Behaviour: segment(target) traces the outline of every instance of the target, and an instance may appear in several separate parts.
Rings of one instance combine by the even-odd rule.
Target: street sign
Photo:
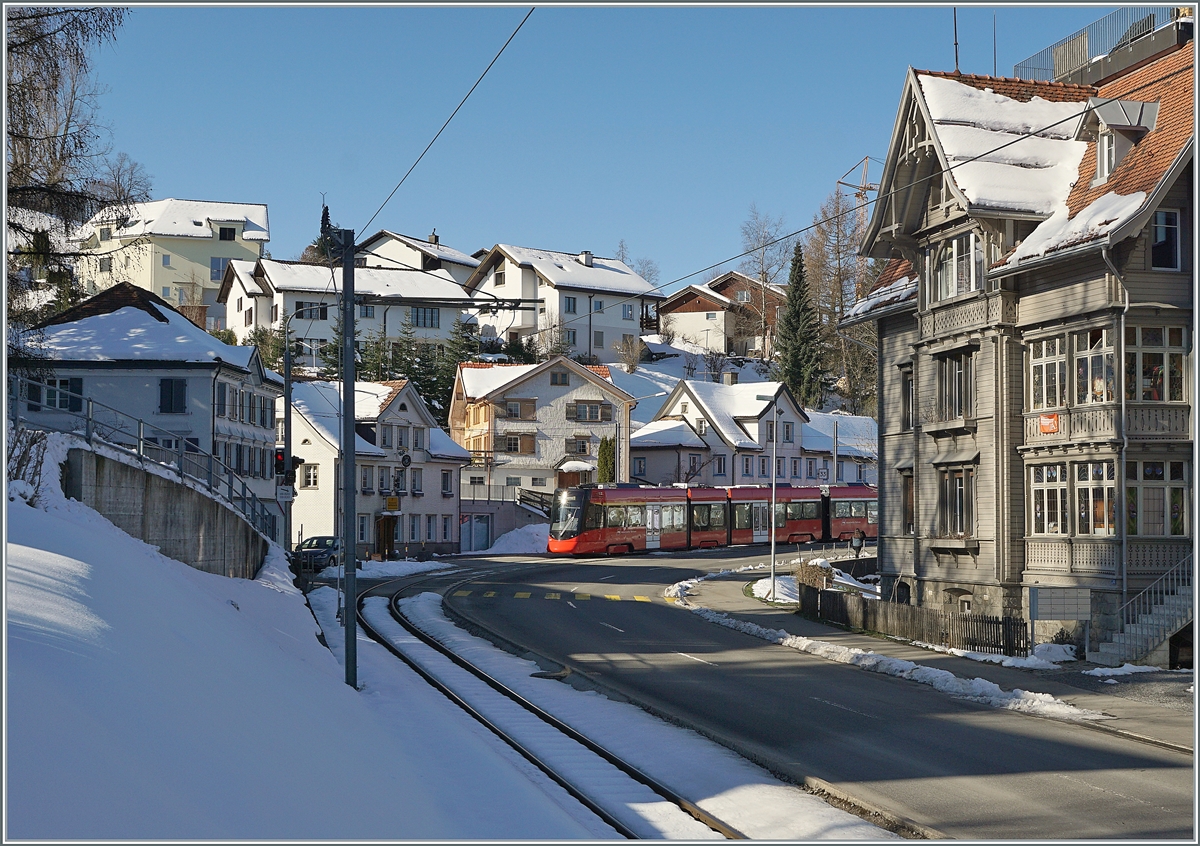
[[[397,496],[389,496],[385,498],[385,510],[392,512],[400,510],[400,498]]]
[[[277,501],[283,503],[292,502],[294,499],[294,489],[287,485],[282,485],[277,488]]]

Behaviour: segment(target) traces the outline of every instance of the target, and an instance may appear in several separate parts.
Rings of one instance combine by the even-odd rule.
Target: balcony
[[[1016,324],[1019,312],[1017,294],[1006,291],[965,294],[948,300],[932,304],[928,310],[920,315],[920,338],[925,341],[933,340],[969,331],[986,329],[1003,324]]]
[[[1121,434],[1117,425],[1120,414],[1120,404],[1108,403],[1043,412],[1025,412],[1024,417],[1024,445],[1029,446],[1046,446],[1091,441],[1116,440]],[[1130,439],[1143,441],[1166,440],[1190,441],[1190,406],[1182,404],[1150,403],[1128,403],[1126,407],[1126,434]]]

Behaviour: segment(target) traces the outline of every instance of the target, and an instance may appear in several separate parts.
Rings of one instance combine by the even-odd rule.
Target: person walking
[[[851,542],[851,546],[855,551],[855,558],[860,557],[865,544],[866,535],[862,528],[858,527],[854,531]]]

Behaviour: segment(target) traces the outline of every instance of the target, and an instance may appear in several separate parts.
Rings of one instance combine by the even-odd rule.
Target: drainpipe
[[[588,294],[588,349],[589,359],[594,355],[592,347],[593,343],[593,334],[592,327],[593,311],[592,304],[593,294]]]
[[[1128,537],[1127,533],[1128,501],[1125,489],[1128,480],[1125,477],[1126,457],[1128,446],[1126,422],[1126,408],[1127,386],[1123,386],[1120,395],[1120,421],[1121,443],[1117,479],[1119,483],[1117,490],[1122,492],[1122,501],[1120,530],[1121,548],[1121,601],[1122,607],[1127,601],[1128,586],[1127,571]],[[1124,366],[1125,323],[1130,304],[1128,288],[1123,278],[1111,260],[1110,248],[1106,246],[1101,249],[1102,257],[1109,270],[1121,286],[1124,296],[1124,305],[1120,317],[1120,329],[1115,347],[1120,350],[1120,356],[1114,363],[1114,370],[1121,373]]]
[[[381,335],[384,343],[387,344],[387,353],[389,361],[389,371],[393,365],[392,358],[392,346],[387,340],[387,333],[386,329],[387,325],[387,313],[391,306],[390,304],[385,307],[383,311]]]

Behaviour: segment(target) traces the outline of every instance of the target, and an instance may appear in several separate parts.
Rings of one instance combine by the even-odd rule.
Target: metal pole
[[[342,347],[342,409],[343,557],[346,598],[344,619],[345,635],[345,682],[357,689],[356,620],[356,573],[357,559],[355,541],[356,503],[355,454],[355,407],[354,403],[355,375],[354,341],[355,331],[354,292],[354,268],[355,250],[353,230],[343,229],[337,231],[336,239],[342,254],[342,300],[341,307]]]
[[[292,392],[292,364],[291,341],[289,335],[290,316],[285,316],[283,323],[284,357],[284,473],[283,485],[290,485],[289,480],[293,472],[292,463],[292,423],[291,414]],[[284,505],[284,550],[290,552],[292,548],[292,500],[289,499]]]
[[[772,426],[772,485],[771,508],[769,517],[771,552],[771,580],[770,599],[775,602],[776,574],[776,542],[775,519],[777,486],[777,452],[778,430],[778,411],[774,410]]]

